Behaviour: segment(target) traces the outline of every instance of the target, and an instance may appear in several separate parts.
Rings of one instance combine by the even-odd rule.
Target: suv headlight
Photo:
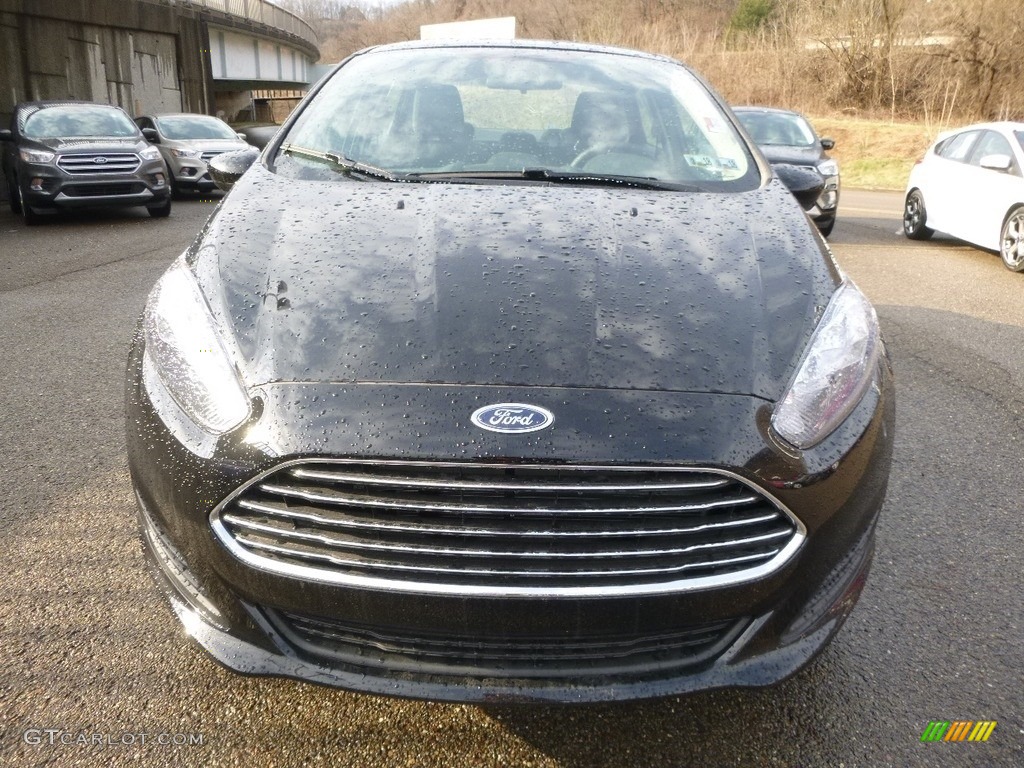
[[[818,172],[825,176],[839,176],[839,168],[838,163],[834,160],[830,159],[822,162],[817,165]]]
[[[160,379],[175,402],[204,430],[215,435],[223,434],[242,423],[249,415],[250,403],[215,326],[210,310],[192,274],[180,259],[159,280],[149,296],[143,319],[147,356],[151,361]]]
[[[19,153],[22,161],[29,163],[49,163],[54,159],[55,153],[41,150],[21,149]]]
[[[160,158],[160,152],[158,148],[154,146],[150,146],[145,148],[139,152],[139,156],[144,160],[155,160]]]
[[[201,153],[197,150],[173,148],[169,150],[173,156],[183,158],[198,158]]]
[[[833,296],[812,336],[794,376],[772,417],[772,425],[776,433],[796,447],[806,449],[818,444],[836,429],[860,401],[872,381],[880,354],[879,330],[875,311],[867,299],[851,281],[845,281]]]

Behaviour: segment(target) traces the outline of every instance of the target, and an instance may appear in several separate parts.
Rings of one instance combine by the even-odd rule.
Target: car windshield
[[[1018,131],[1013,131],[1019,145],[1021,146],[1022,150],[1024,150],[1024,131]]]
[[[518,177],[559,181],[636,180],[717,190],[752,189],[759,183],[759,174],[746,145],[711,94],[685,67],[669,61],[608,52],[520,47],[441,47],[372,51],[358,55],[338,71],[303,110],[283,140],[274,164],[278,173],[313,178],[362,178],[414,180],[461,180],[472,183],[488,179]],[[359,173],[354,163],[377,173]]]
[[[26,119],[22,132],[25,137],[35,139],[65,138],[116,137],[133,137],[138,135],[138,127],[120,110],[97,105],[98,106],[71,106],[43,108],[33,113]]]
[[[758,145],[774,146],[812,147],[816,142],[816,137],[810,126],[804,118],[795,114],[761,111],[738,111],[736,115]]]
[[[204,116],[168,116],[155,119],[162,135],[169,140],[203,140],[226,139],[237,140],[237,135],[229,126],[222,121],[214,117]]]

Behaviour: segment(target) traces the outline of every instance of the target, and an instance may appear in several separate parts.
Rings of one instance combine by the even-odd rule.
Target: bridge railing
[[[320,45],[313,27],[300,17],[265,0],[170,0],[182,5],[192,5],[204,7],[241,17],[288,32],[308,42],[315,47]]]

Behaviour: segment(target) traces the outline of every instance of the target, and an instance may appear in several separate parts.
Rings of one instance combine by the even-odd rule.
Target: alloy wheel
[[[1007,268],[1017,272],[1024,271],[1024,208],[1019,208],[1012,212],[1003,226],[1000,251],[1004,264]]]
[[[905,207],[904,218],[904,231],[909,234],[916,232],[920,226],[921,222],[921,207],[919,197],[912,195],[907,198]]]

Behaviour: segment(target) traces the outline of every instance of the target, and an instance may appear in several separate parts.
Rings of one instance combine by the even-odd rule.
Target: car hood
[[[823,152],[818,146],[806,147],[767,145],[759,145],[759,148],[766,159],[771,163],[784,163],[796,165],[814,166],[824,158]]]
[[[456,384],[629,389],[747,394],[773,400],[779,398],[839,277],[826,248],[784,186],[773,180],[764,189],[732,194],[663,192],[620,188],[554,186],[531,184],[488,185],[295,180],[277,176],[257,162],[226,197],[187,256],[247,386],[293,381]]]
[[[205,150],[222,152],[246,149],[250,148],[246,142],[239,139],[203,139],[171,140],[167,139],[160,146],[170,148],[183,148]]]
[[[70,138],[26,139],[23,143],[54,151],[109,152],[126,152],[139,151],[149,144],[141,136],[137,138],[131,137],[94,137]]]

